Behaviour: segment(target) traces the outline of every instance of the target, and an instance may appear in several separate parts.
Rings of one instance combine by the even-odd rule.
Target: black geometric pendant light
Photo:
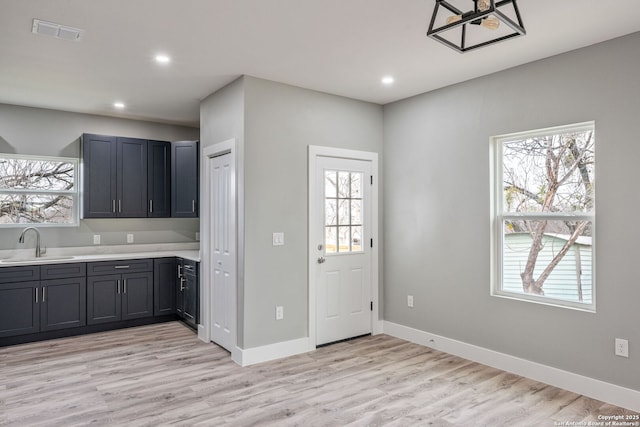
[[[526,34],[516,0],[437,0],[427,35],[432,38],[459,52],[465,52],[495,43]]]

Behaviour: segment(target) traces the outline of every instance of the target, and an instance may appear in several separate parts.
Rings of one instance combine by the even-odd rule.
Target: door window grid
[[[330,170],[325,170],[325,250],[327,254],[362,252],[363,220],[363,173],[357,172]]]

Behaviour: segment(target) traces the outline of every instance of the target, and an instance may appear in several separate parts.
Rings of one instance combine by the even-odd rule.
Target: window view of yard
[[[594,131],[592,123],[512,137],[497,138],[500,167],[498,183],[498,220],[501,225],[500,265],[501,277],[499,291],[516,294],[529,295],[588,305],[594,304],[593,258],[594,248],[594,185],[595,181],[594,164]]]
[[[345,253],[362,251],[363,216],[362,205],[363,201],[362,197],[363,173],[357,172],[325,170],[325,253]]]
[[[15,157],[0,154],[0,224],[72,224],[76,221],[75,208],[77,201],[77,192],[76,177],[77,161],[73,159]]]

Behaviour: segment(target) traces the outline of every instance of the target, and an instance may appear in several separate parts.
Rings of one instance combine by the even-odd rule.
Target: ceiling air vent
[[[33,19],[32,33],[66,40],[79,41],[84,33],[84,30],[37,19]]]

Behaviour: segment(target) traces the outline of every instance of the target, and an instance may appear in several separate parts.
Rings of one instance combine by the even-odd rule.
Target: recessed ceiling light
[[[161,64],[166,64],[170,62],[170,57],[166,55],[162,54],[158,54],[160,55],[156,55],[155,59],[156,61],[157,62]]]
[[[122,109],[125,108],[125,104],[122,102],[114,102],[113,106],[118,109]]]
[[[395,80],[394,79],[392,76],[386,76],[381,79],[381,82],[386,85],[390,85],[394,83]]]

